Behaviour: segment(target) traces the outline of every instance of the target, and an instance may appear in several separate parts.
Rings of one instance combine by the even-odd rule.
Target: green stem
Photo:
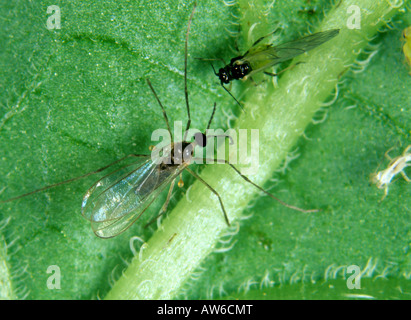
[[[10,300],[17,299],[13,292],[12,286],[12,282],[8,263],[7,248],[7,244],[3,236],[0,233],[0,300]],[[1,228],[0,231],[1,233]]]
[[[341,2],[329,12],[317,31],[338,28],[342,30],[336,38],[303,56],[299,60],[304,62],[284,74],[279,84],[279,88],[274,89],[269,83],[250,88],[244,100],[246,113],[242,113],[234,129],[259,129],[259,142],[260,146],[258,174],[250,176],[251,180],[262,186],[269,179],[302,134],[321,104],[337,85],[339,78],[355,60],[358,54],[367,44],[369,39],[377,33],[378,29],[399,10],[388,1],[360,0]],[[178,294],[182,286],[200,264],[214,249],[220,236],[228,230],[218,200],[204,185],[197,180],[189,191],[189,200],[185,197],[181,200],[163,221],[162,225],[152,237],[139,257],[134,258],[123,275],[115,284],[105,299],[171,299]],[[240,218],[244,209],[251,200],[260,194],[256,188],[246,182],[228,166],[213,164],[205,167],[200,176],[222,195],[222,198],[231,223]],[[353,4],[361,8],[361,30],[351,30],[346,27],[348,17],[347,8]],[[325,202],[317,206],[328,206]]]

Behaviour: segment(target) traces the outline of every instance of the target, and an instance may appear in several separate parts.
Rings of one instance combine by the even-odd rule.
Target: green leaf
[[[193,127],[204,130],[215,100],[218,106],[213,128],[260,129],[260,172],[250,178],[286,202],[300,207],[324,209],[319,213],[303,214],[284,207],[260,193],[224,165],[201,166],[201,177],[219,192],[233,226],[228,230],[217,199],[205,186],[185,175],[185,188],[176,192],[160,227],[142,228],[157,212],[165,201],[166,193],[149,209],[145,217],[120,236],[107,240],[97,239],[80,213],[81,197],[98,177],[90,177],[9,203],[1,205],[0,281],[2,298],[60,299],[119,298],[328,298],[408,298],[410,270],[410,187],[402,178],[391,183],[388,197],[380,203],[383,191],[368,183],[368,174],[375,172],[385,152],[394,145],[392,156],[398,156],[410,141],[410,78],[401,51],[400,32],[411,23],[411,15],[396,3],[362,0],[354,2],[300,1],[277,2],[268,1],[240,1],[236,3],[209,1],[199,3],[190,32],[188,81]],[[6,199],[95,170],[130,153],[148,153],[152,131],[165,126],[160,109],[146,83],[149,77],[172,121],[186,121],[183,80],[184,70],[184,42],[188,19],[194,5],[166,1],[85,3],[80,1],[61,2],[61,30],[46,29],[48,3],[34,4],[30,2],[2,4],[0,67],[0,109],[0,182],[1,198]],[[209,65],[193,57],[232,59],[238,30],[241,51],[245,51],[253,41],[279,27],[281,32],[276,42],[285,42],[319,30],[342,29],[338,37],[294,61],[304,62],[281,75],[276,88],[268,79],[256,88],[250,83],[234,83],[231,91],[245,102],[245,114],[239,110],[232,98],[223,91]],[[364,278],[362,290],[346,290],[345,281],[349,265],[358,265]],[[349,30],[346,26],[349,4],[359,5],[362,13],[361,30]],[[48,290],[48,266],[60,266],[62,289]],[[337,101],[314,116],[324,102],[331,101],[338,82]],[[139,251],[136,235],[147,242]],[[396,13],[395,20],[381,33],[383,27]],[[313,118],[324,121],[319,125],[309,125]]]

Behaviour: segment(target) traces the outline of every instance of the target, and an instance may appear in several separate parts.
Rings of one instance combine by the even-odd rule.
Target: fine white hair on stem
[[[141,238],[137,236],[132,236],[134,237],[131,237],[129,241],[130,249],[133,255],[133,256],[137,256],[137,251],[134,246],[134,243],[136,240],[142,243],[143,244],[146,242]]]

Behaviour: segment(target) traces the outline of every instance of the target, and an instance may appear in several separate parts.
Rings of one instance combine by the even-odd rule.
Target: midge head
[[[168,119],[167,114],[152,85],[149,79],[146,80],[148,84],[163,111],[164,119],[167,125],[169,135],[171,142],[163,148],[158,150],[155,148],[151,149],[153,153],[152,157],[157,163],[161,163],[161,169],[165,169],[170,168],[184,164],[187,165],[191,164],[194,154],[195,147],[205,148],[210,138],[219,137],[225,137],[230,139],[230,144],[235,143],[230,135],[207,135],[208,130],[209,130],[216,111],[216,103],[214,103],[213,110],[204,133],[200,132],[197,132],[193,135],[194,141],[187,141],[187,137],[188,131],[185,132],[183,141],[174,142]]]

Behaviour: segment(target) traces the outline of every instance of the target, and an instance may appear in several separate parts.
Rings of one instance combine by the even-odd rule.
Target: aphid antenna
[[[239,103],[239,102],[231,93],[223,84],[224,83],[220,83],[220,84],[224,89],[236,102],[245,113],[243,106]],[[224,65],[225,63],[223,59],[211,59],[195,58],[196,59],[206,61],[211,61],[210,60],[214,61],[218,60],[223,61]],[[216,71],[212,63],[210,62],[210,64],[213,70],[214,74],[218,77],[219,77],[219,75]]]
[[[220,83],[220,84],[223,88],[236,102],[240,107],[241,108],[244,113],[245,111],[243,107],[240,103],[234,96],[223,84],[224,83]]]
[[[213,71],[216,76],[218,76],[220,75],[216,72],[214,67],[212,63],[210,61],[211,68],[212,66]]]

